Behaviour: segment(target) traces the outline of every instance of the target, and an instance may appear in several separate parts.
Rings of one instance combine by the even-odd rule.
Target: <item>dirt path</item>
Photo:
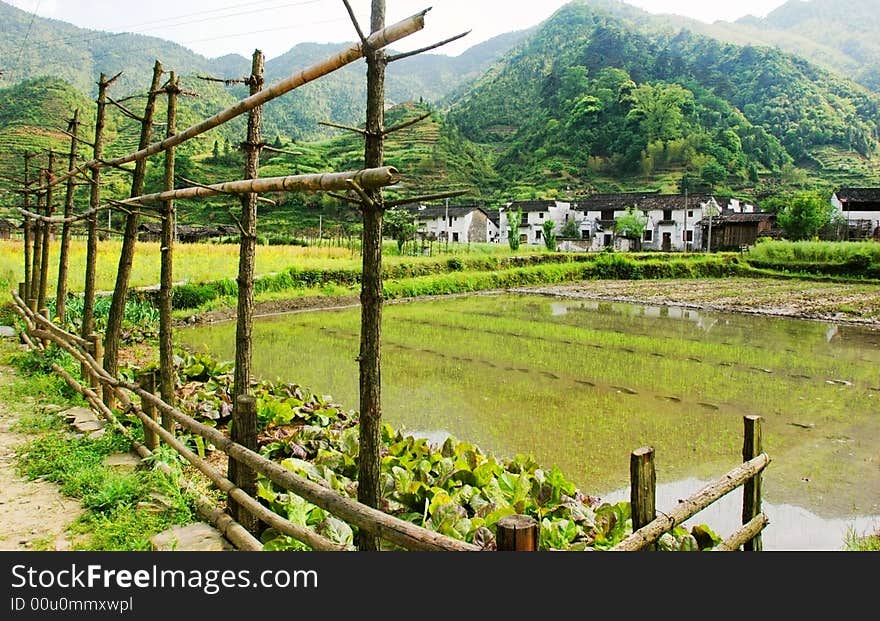
[[[15,452],[17,447],[25,443],[29,438],[11,429],[20,417],[4,403],[0,403],[0,550],[67,550],[71,546],[65,535],[65,528],[78,517],[82,510],[79,502],[62,495],[56,485],[43,481],[30,481],[17,475],[15,469]],[[18,371],[0,364],[0,384],[7,384]]]

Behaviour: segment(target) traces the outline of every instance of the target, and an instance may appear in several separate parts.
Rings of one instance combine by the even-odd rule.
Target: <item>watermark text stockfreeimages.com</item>
[[[10,585],[14,589],[62,589],[66,590],[89,589],[195,589],[209,595],[215,595],[224,589],[262,588],[267,589],[318,589],[318,571],[305,569],[269,569],[258,571],[247,569],[163,569],[155,565],[137,570],[106,568],[99,564],[80,565],[73,563],[62,569],[39,569],[23,564],[14,565],[11,569],[12,579]]]

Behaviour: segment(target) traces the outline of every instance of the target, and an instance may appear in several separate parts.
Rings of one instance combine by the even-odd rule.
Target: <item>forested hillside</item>
[[[837,72],[875,91],[880,91],[880,39],[876,36],[880,25],[880,2],[876,0],[812,0],[808,2],[796,1],[788,2],[772,12],[765,18],[745,18],[733,23],[720,22],[704,28],[706,33],[736,44],[757,44],[775,46],[787,52],[798,55],[824,68]]]
[[[880,95],[774,47],[730,44],[698,33],[682,18],[653,15],[613,0],[575,0],[537,28],[486,41],[456,58],[423,54],[390,65],[388,80],[389,127],[430,111],[430,119],[388,139],[387,160],[402,170],[406,181],[390,195],[468,189],[463,201],[482,201],[490,207],[509,199],[575,197],[594,191],[708,191],[743,194],[759,199],[786,189],[880,184],[877,143]],[[185,96],[181,99],[179,125],[186,128],[245,97],[245,85],[202,80],[198,76],[244,78],[251,61],[234,55],[208,61],[173,45],[158,50],[121,35],[112,37],[113,56],[100,55],[102,36],[90,39],[68,25],[37,19],[34,32],[51,42],[67,33],[68,43],[96,55],[80,68],[47,51],[39,71],[56,73],[0,88],[0,190],[7,189],[0,205],[12,206],[11,180],[21,176],[23,150],[67,152],[66,124],[76,107],[83,112],[82,136],[91,141],[94,130],[93,82],[101,71],[111,75],[122,70],[129,81],[114,84],[111,95],[139,114],[155,58],[182,77]],[[327,121],[358,127],[364,122],[364,64],[356,63],[264,106],[263,139],[289,153],[264,153],[262,176],[358,168],[363,162],[363,137],[322,126]],[[246,134],[243,116],[187,144],[178,153],[179,184],[189,180],[206,183],[241,177],[242,160],[238,145]],[[267,84],[337,53],[337,45],[302,44],[267,63]],[[319,209],[346,213],[338,201],[312,197],[279,197],[279,209],[264,208],[266,221],[318,220]],[[107,132],[109,156],[134,151],[138,135],[136,123],[111,106]],[[181,221],[230,221],[229,205],[219,199],[200,207],[181,205]],[[26,14],[0,2],[0,17],[8,16],[13,40]],[[111,173],[108,193],[126,194],[124,174]],[[152,163],[147,185],[154,190],[160,186],[161,167]],[[4,81],[16,75],[16,53],[5,61]],[[4,31],[0,43],[14,52]],[[159,105],[158,122],[164,121],[164,106]],[[166,60],[179,52],[178,65]]]
[[[2,61],[3,79],[0,86],[11,86],[18,82],[45,76],[59,77],[90,97],[96,95],[98,78],[102,72],[110,76],[123,72],[113,89],[116,99],[141,92],[149,82],[154,62],[158,59],[166,69],[186,78],[201,76],[229,79],[242,78],[250,73],[251,60],[235,55],[208,59],[176,44],[156,38],[125,33],[119,34],[82,29],[60,21],[36,17],[32,20],[32,15],[0,1],[0,57]],[[354,125],[361,120],[365,99],[365,63],[354,63],[314,83],[306,86],[284,98],[283,105],[277,103],[266,105],[267,131],[278,132],[295,139],[325,138],[330,134],[318,123],[325,120]],[[481,74],[526,35],[525,31],[506,34],[475,46],[456,57],[439,54],[424,54],[404,59],[389,66],[388,95],[390,103],[424,100],[438,102]],[[300,44],[278,57],[266,60],[266,81],[270,84],[326,59],[352,43],[348,41],[335,44]],[[218,111],[230,100],[205,87],[208,82],[192,79],[191,89],[207,102],[204,107]],[[246,88],[227,88],[235,98],[246,96]],[[256,38],[254,48],[260,49]]]
[[[820,171],[829,149],[857,162],[875,158],[880,98],[853,83],[772,48],[724,44],[692,32],[661,27],[637,30],[632,21],[587,2],[573,2],[559,11],[452,107],[450,117],[466,138],[495,147],[499,151],[498,169],[505,177],[534,182],[551,177],[562,183],[592,182],[606,186],[622,179],[642,178],[654,182],[667,171],[712,187],[753,187],[762,179],[789,171],[792,164]],[[826,179],[833,180],[834,171],[827,171]]]

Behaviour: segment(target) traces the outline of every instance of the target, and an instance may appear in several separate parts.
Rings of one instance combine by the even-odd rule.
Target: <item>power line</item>
[[[143,35],[153,31],[190,25],[267,12],[285,8],[303,6],[325,2],[327,0],[302,0],[277,4],[277,0],[264,0],[263,2],[242,4],[191,13],[163,19],[150,21],[123,27],[127,32],[107,32],[96,35],[91,32],[87,34],[78,34],[46,41],[38,45],[36,49],[44,49],[75,41],[90,42],[121,36],[127,34]],[[266,4],[270,2],[275,3],[271,6],[185,21],[174,21],[187,18],[203,16],[247,6],[251,7],[255,4]]]
[[[31,16],[30,22],[24,38],[21,45],[18,56],[16,60],[16,66],[18,66],[21,60],[22,55],[26,45],[34,23],[41,1],[42,0],[37,0]]]

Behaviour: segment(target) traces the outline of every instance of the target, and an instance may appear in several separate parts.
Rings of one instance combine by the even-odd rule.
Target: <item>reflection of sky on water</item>
[[[844,544],[850,531],[860,534],[876,532],[880,527],[880,516],[855,517],[847,519],[824,519],[800,507],[789,505],[775,505],[765,500],[761,508],[771,521],[763,532],[764,551],[840,551],[846,549]],[[688,528],[696,524],[706,524],[724,539],[741,525],[742,488],[738,488],[699,513],[684,524]],[[658,511],[671,510],[680,501],[693,495],[710,482],[693,479],[686,479],[674,483],[657,486],[656,504]],[[612,503],[630,500],[630,489],[626,488],[602,496],[602,501]]]

